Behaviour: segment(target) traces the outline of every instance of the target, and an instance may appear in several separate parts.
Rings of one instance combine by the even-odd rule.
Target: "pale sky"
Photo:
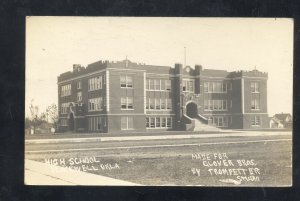
[[[256,67],[259,71],[269,72],[268,87],[268,112],[271,117],[274,113],[285,112],[292,113],[293,67],[293,19],[239,18],[147,18],[125,17],[26,17],[26,116],[29,116],[28,109],[31,99],[34,99],[34,104],[39,105],[41,111],[53,103],[57,103],[57,75],[72,70],[72,64],[81,64],[85,67],[89,64],[101,60],[110,60],[117,61],[124,60],[127,56],[130,61],[155,65],[174,66],[175,63],[183,63],[184,47],[186,47],[186,64],[192,66],[199,63],[203,68],[227,70],[252,70]]]

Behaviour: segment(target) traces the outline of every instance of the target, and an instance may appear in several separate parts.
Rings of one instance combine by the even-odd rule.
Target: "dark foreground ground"
[[[91,142],[74,143],[36,144],[26,144],[25,154],[25,158],[58,165],[79,170],[145,185],[193,185],[216,186],[287,186],[291,185],[292,164],[291,165],[292,143],[291,134],[287,135],[266,136],[250,137],[228,137],[196,139],[157,140],[137,141]]]

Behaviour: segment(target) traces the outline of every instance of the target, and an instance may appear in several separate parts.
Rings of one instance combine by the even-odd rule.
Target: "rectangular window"
[[[259,83],[257,82],[251,82],[251,92],[254,93],[259,93]]]
[[[102,102],[102,97],[98,97],[98,98],[89,99],[88,110],[89,111],[98,111],[102,110],[103,100]]]
[[[90,78],[88,81],[88,91],[92,91],[102,89],[102,76],[96,76],[98,77]]]
[[[222,106],[221,110],[227,110],[227,100],[222,100]]]
[[[89,117],[88,122],[89,131],[96,131],[103,130],[103,129],[105,126],[105,118],[103,117]]]
[[[161,100],[160,104],[161,102],[161,109],[164,110],[166,109],[166,99],[161,99],[160,102]]]
[[[149,83],[150,87],[150,90],[155,90],[154,84],[154,80],[152,79],[150,79],[149,81],[150,85]]]
[[[171,128],[172,126],[172,117],[146,117],[146,127],[149,128]]]
[[[252,118],[251,125],[254,126],[260,126],[261,125],[261,121],[260,116],[253,116]]]
[[[129,109],[133,109],[133,98],[131,97],[127,97],[127,108]]]
[[[227,83],[219,82],[204,82],[204,93],[227,93]]]
[[[126,87],[128,88],[132,88],[133,86],[133,77],[131,76],[126,76]]]
[[[171,89],[171,80],[165,80],[165,84],[166,90],[170,91]]]
[[[121,109],[127,109],[127,102],[126,97],[121,97]]]
[[[62,103],[61,106],[61,114],[67,114],[68,112],[70,103]]]
[[[81,81],[77,81],[77,89],[81,89]]]
[[[258,99],[252,99],[251,102],[251,110],[259,110],[260,108],[260,103]]]
[[[163,117],[162,117],[161,121],[162,119],[161,127],[165,128],[166,126],[166,119],[167,118]]]
[[[154,110],[155,106],[155,99],[154,98],[150,98],[149,100],[150,104],[150,110]]]
[[[155,119],[156,118],[152,117],[150,119],[150,128],[155,128]]]
[[[172,126],[172,119],[169,117],[165,118],[167,119],[167,128],[171,128]]]
[[[160,90],[160,80],[154,80],[155,91],[156,90]]]
[[[172,108],[172,100],[168,98],[167,101],[167,110],[171,110]]]
[[[208,100],[204,100],[204,110],[208,110],[209,109]]]
[[[225,93],[227,92],[227,83],[222,83],[222,92]]]
[[[121,75],[120,78],[120,87],[123,88],[132,88],[133,86],[133,77],[131,76],[125,75]]]
[[[67,96],[71,95],[71,84],[68,84],[61,87],[61,97]]]
[[[60,120],[61,122],[61,126],[68,126],[68,120],[66,119],[62,119]]]
[[[156,117],[156,128],[162,127],[161,126],[160,121],[160,117]]]
[[[120,85],[122,88],[126,88],[126,76],[120,76]]]
[[[77,92],[77,101],[82,101],[82,92]]]
[[[149,117],[146,117],[146,128],[149,128]]]
[[[149,90],[150,88],[149,89],[149,84],[150,80],[148,78],[146,81],[146,89]]]
[[[209,111],[209,110],[216,111],[226,111],[227,109],[227,100],[204,100],[204,110]]]
[[[149,109],[149,98],[146,98],[146,109]]]
[[[127,128],[127,117],[121,117],[121,128],[122,130],[126,130]]]
[[[133,109],[133,98],[131,97],[121,97],[121,109]]]
[[[132,130],[134,128],[133,125],[133,117],[121,117],[121,130]]]
[[[155,102],[155,108],[156,110],[160,110],[160,99],[157,99],[156,97]]]
[[[194,80],[185,79],[181,82],[183,82],[183,92],[194,92]]]
[[[209,92],[208,87],[208,82],[204,82],[204,93],[208,93]]]
[[[164,90],[162,91],[166,90],[165,85],[166,87],[165,82],[165,80],[160,80],[161,82],[161,90]]]
[[[210,124],[217,127],[228,127],[228,116],[212,116],[214,117],[209,117],[209,124]]]

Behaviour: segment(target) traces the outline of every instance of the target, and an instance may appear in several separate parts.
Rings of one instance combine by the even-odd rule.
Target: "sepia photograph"
[[[25,134],[24,185],[131,186],[174,186],[279,187],[292,186],[293,102],[293,43],[294,21],[289,18],[212,18],[190,17],[78,17],[26,16],[25,69]]]

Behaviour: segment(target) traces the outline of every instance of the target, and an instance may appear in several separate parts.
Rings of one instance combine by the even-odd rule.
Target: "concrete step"
[[[194,121],[195,119],[195,126],[194,131],[220,131],[222,130],[218,128],[207,124],[202,123],[201,121],[195,118]]]

